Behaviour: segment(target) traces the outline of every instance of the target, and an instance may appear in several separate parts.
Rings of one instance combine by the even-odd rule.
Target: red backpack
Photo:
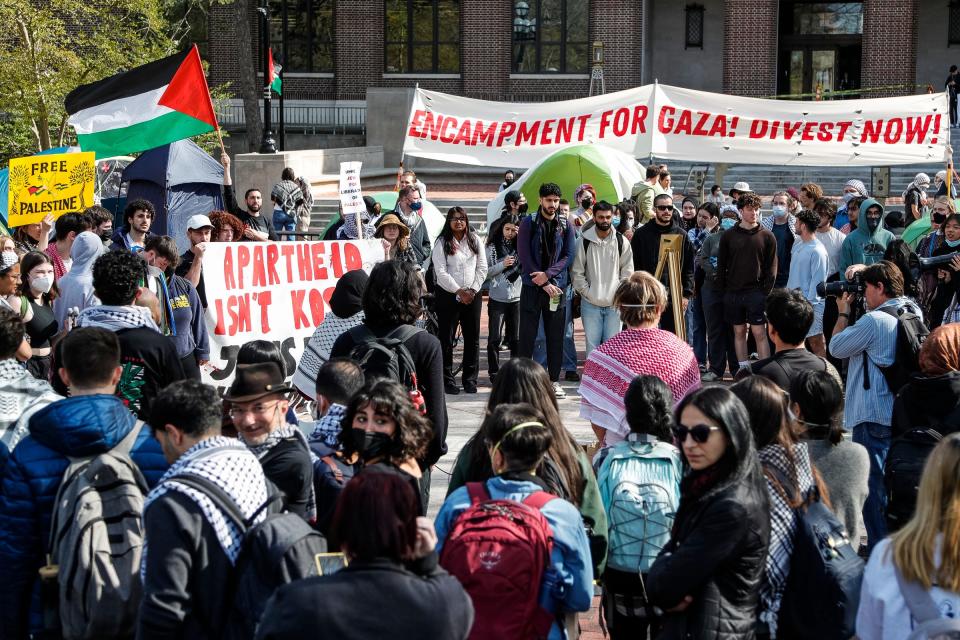
[[[484,483],[467,483],[471,504],[455,521],[442,550],[440,564],[460,582],[471,598],[476,612],[474,625],[469,636],[470,640],[481,640],[509,638],[519,640],[547,638],[555,618],[553,614],[539,605],[539,594],[544,573],[549,565],[553,542],[552,529],[539,509],[557,497],[543,491],[532,493],[521,502],[509,500],[492,500]]]

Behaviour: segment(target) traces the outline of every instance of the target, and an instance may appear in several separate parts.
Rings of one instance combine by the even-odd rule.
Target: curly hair
[[[416,266],[404,261],[390,260],[376,264],[371,272],[363,297],[362,303],[366,323],[370,325],[379,325],[392,326],[404,324],[413,324],[422,312],[421,299],[423,292],[423,283]]]
[[[23,341],[25,328],[20,316],[16,311],[9,309],[0,307],[0,359],[11,359],[17,351]]]
[[[31,270],[40,265],[45,264],[53,264],[51,259],[46,253],[38,251],[30,251],[22,257],[20,262],[21,272],[21,281],[18,288],[18,294],[32,299],[29,283],[29,274]],[[60,294],[56,281],[55,281],[49,292],[42,296],[43,303],[48,305],[52,303]]]
[[[140,284],[146,273],[146,264],[141,257],[126,251],[111,251],[99,257],[93,265],[93,282],[95,293],[104,305],[111,305],[120,306],[132,304],[141,285]]]
[[[149,201],[145,199],[136,199],[128,202],[124,210],[124,222],[128,227],[130,224],[130,219],[134,216],[137,211],[142,210],[148,212],[152,220],[156,218],[156,212],[153,204]]]
[[[396,425],[390,448],[386,453],[384,461],[397,466],[409,459],[421,460],[425,454],[433,434],[429,419],[420,414],[410,400],[407,390],[396,381],[381,378],[368,383],[354,395],[341,422],[343,426],[339,435],[346,457],[358,452],[352,435],[352,426],[355,416],[362,410],[371,407],[377,412],[391,417]]]
[[[754,208],[758,210],[761,208],[762,203],[760,197],[754,193],[745,193],[739,197],[737,205],[741,209],[748,207]]]
[[[222,229],[228,227],[233,230],[234,239],[239,241],[243,236],[244,228],[244,224],[240,219],[226,211],[216,210],[208,214],[210,221],[214,228],[214,232],[213,237],[216,238]]]

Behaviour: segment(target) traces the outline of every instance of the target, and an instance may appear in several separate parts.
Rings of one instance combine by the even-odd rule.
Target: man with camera
[[[869,550],[887,534],[884,516],[886,505],[883,470],[891,439],[891,420],[894,397],[880,368],[893,365],[896,354],[898,323],[896,313],[903,307],[920,317],[923,313],[914,302],[904,296],[904,278],[898,267],[890,261],[883,260],[857,271],[863,286],[862,294],[867,311],[854,325],[848,327],[851,307],[858,294],[847,291],[838,300],[839,315],[829,349],[834,358],[849,358],[844,420],[845,428],[853,431],[853,440],[866,448],[870,455],[869,495],[862,510]]]

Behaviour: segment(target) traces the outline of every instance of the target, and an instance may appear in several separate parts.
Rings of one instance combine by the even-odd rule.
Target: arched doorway
[[[781,0],[779,16],[778,96],[803,96],[796,99],[812,99],[818,89],[825,92],[860,89],[861,48],[863,17],[863,3],[858,1],[828,3],[805,0]]]

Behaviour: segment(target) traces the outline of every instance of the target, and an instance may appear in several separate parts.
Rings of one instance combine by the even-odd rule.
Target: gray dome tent
[[[126,167],[123,172],[123,181],[129,183],[127,191],[127,203],[139,198],[149,200],[155,207],[157,214],[150,231],[155,234],[169,235],[174,238],[181,253],[187,250],[190,245],[186,235],[186,222],[194,214],[205,214],[223,208],[222,188],[224,171],[223,166],[188,138],[147,151]]]

